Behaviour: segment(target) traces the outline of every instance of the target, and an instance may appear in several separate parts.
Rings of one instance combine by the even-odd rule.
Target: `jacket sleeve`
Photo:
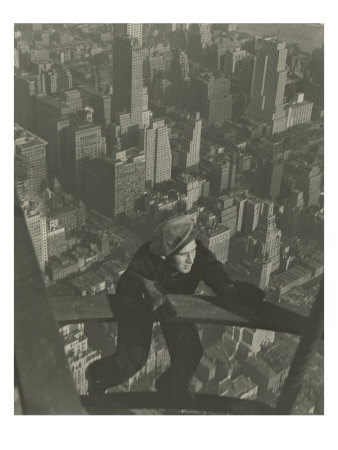
[[[149,315],[152,309],[149,299],[144,295],[144,287],[141,281],[133,272],[128,269],[121,277],[117,285],[116,292],[117,296],[114,305],[114,312],[118,319],[133,319],[143,317]]]
[[[217,259],[212,252],[208,249],[199,241],[198,249],[199,253],[201,271],[202,279],[214,292],[217,296],[222,297],[224,296],[228,287],[233,285],[234,281],[230,278],[228,274],[225,270],[223,264],[219,261]]]
[[[117,290],[116,315],[120,317],[128,317],[130,318],[148,315],[164,304],[167,299],[164,292],[154,279],[154,270],[148,260],[140,255],[136,255],[127,270],[120,279],[117,286]]]

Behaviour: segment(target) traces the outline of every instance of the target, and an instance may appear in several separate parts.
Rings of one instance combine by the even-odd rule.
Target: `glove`
[[[141,284],[143,292],[150,300],[152,305],[152,310],[154,311],[162,305],[167,301],[166,293],[163,289],[157,282],[144,277],[136,272],[133,272],[133,275]]]
[[[254,303],[259,304],[264,301],[265,295],[265,291],[250,283],[241,281],[236,281],[235,280],[234,285],[237,290],[238,294],[239,295],[244,299],[248,301]]]
[[[235,281],[225,288],[224,295],[225,301],[231,308],[235,310],[239,313],[257,313],[263,307],[264,303],[265,292],[251,283],[239,281]]]

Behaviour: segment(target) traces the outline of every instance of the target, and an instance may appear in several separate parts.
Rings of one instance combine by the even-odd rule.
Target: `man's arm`
[[[152,312],[157,311],[159,316],[164,319],[176,316],[176,312],[166,297],[166,293],[160,285],[154,280],[156,271],[148,257],[138,253],[135,256],[130,265],[119,281],[116,292],[118,297],[116,312],[120,317],[140,317],[145,315],[149,316]]]
[[[225,269],[222,263],[217,260],[213,253],[201,244],[201,255],[203,259],[202,266],[202,279],[214,292],[219,298],[224,299],[228,307],[235,307],[243,312],[254,312],[262,308],[265,292],[251,283],[244,282],[231,279]]]
[[[202,280],[214,291],[217,296],[222,297],[226,294],[231,286],[233,286],[234,282],[230,277],[224,268],[223,264],[219,261],[217,259],[212,252],[208,249],[200,242],[198,242],[198,249],[200,261],[201,272]]]

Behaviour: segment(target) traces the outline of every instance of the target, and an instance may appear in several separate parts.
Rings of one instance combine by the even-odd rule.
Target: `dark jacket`
[[[156,287],[160,290],[163,295],[167,294],[194,294],[195,291],[200,281],[204,281],[218,296],[224,295],[225,289],[232,281],[229,277],[223,266],[207,248],[197,239],[196,256],[190,272],[186,274],[180,273],[174,270],[167,261],[156,255],[151,252],[149,242],[147,242],[138,249],[131,263],[126,271],[119,280],[116,291],[118,299],[115,310],[116,315],[125,317],[129,315],[136,316],[146,311],[150,312],[162,303],[160,302],[154,302],[144,284],[143,279],[153,281]]]

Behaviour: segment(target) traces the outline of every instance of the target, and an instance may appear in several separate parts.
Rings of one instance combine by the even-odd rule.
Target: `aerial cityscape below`
[[[212,251],[233,279],[250,282],[266,292],[265,300],[307,315],[314,302],[324,270],[324,59],[323,26],[319,24],[176,24],[24,24],[14,25],[14,176],[15,188],[49,297],[94,295],[100,293],[115,294],[117,283],[136,251],[153,233],[158,224],[174,214],[186,214],[195,222],[201,242]],[[299,342],[298,337],[266,330],[198,324],[198,329],[204,353],[192,382],[194,391],[244,399],[256,399],[275,406]],[[89,386],[84,372],[92,362],[115,352],[117,338],[117,324],[88,322],[62,326],[59,330],[77,392],[86,396]],[[113,388],[111,392],[154,391],[154,379],[170,365],[170,357],[159,323],[154,323],[151,348],[146,365],[125,383]],[[295,414],[323,414],[324,352],[322,342],[316,351],[294,410]],[[210,288],[201,282],[196,293],[212,295]]]

